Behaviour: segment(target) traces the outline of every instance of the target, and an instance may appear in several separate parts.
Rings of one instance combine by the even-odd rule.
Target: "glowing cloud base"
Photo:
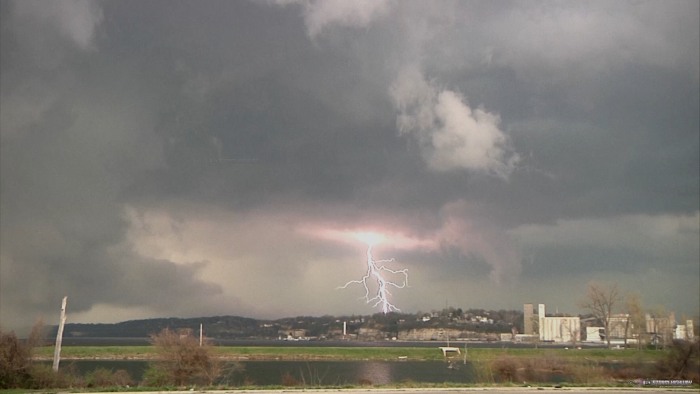
[[[368,245],[367,254],[367,270],[362,279],[350,281],[340,288],[344,289],[353,284],[358,284],[363,286],[365,290],[365,299],[368,304],[373,302],[373,307],[381,306],[383,313],[386,313],[400,310],[390,302],[388,298],[391,294],[388,288],[391,287],[400,289],[408,286],[408,274],[407,269],[395,270],[386,267],[384,264],[395,261],[394,259],[384,260],[374,260],[372,253],[372,249],[373,245],[383,240],[383,235],[372,233],[359,233],[354,236]],[[391,276],[401,276],[403,280],[400,282],[395,282],[391,281],[386,278],[387,274]]]

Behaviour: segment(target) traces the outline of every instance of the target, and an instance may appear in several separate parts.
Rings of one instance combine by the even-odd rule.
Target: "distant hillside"
[[[188,318],[161,318],[134,320],[111,324],[100,323],[96,324],[78,323],[69,323],[64,326],[64,337],[147,337],[166,328],[173,329],[191,329],[197,333],[201,324],[205,325],[207,337],[226,338],[237,338],[256,337],[262,334],[269,334],[276,337],[277,331],[264,332],[264,327],[259,327],[258,320],[236,316],[216,316],[212,317]],[[54,336],[58,327],[53,327]]]
[[[177,330],[182,329],[190,329],[197,333],[202,323],[206,337],[218,339],[276,339],[281,337],[306,338],[340,338],[381,339],[404,336],[416,330],[423,330],[421,335],[449,329],[461,335],[492,333],[510,333],[514,329],[518,332],[522,332],[523,316],[522,312],[509,310],[489,311],[481,309],[471,309],[467,311],[450,307],[438,312],[412,314],[394,313],[363,316],[332,316],[310,317],[306,316],[292,317],[274,320],[260,320],[237,316],[221,316],[190,318],[160,318],[133,320],[111,324],[67,323],[64,330],[64,338],[145,338],[166,328]],[[55,336],[58,327],[52,326],[48,335]]]

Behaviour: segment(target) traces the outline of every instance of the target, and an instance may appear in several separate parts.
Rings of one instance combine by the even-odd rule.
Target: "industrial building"
[[[686,320],[686,325],[677,325],[674,334],[674,339],[691,340],[695,340],[694,333],[694,326],[692,320]]]
[[[579,316],[546,316],[546,308],[545,304],[538,304],[538,308],[537,319],[534,316],[533,304],[524,304],[524,338],[532,336],[541,341],[547,342],[566,343],[575,343],[580,341],[581,322]],[[535,322],[538,327],[535,328]]]
[[[568,316],[546,316],[546,304],[538,304],[536,314],[532,303],[523,304],[524,333],[515,335],[516,341],[537,341],[561,343],[575,343],[581,341],[581,331],[585,330],[586,342],[599,343],[606,343],[605,331],[603,327],[588,325],[597,319],[590,319],[582,329],[580,317]],[[693,320],[688,320],[683,324],[677,324],[674,312],[667,315],[646,315],[645,330],[646,335],[642,338],[638,338],[637,331],[628,314],[616,314],[611,316],[609,320],[609,333],[611,342],[617,345],[635,343],[640,340],[645,341],[647,337],[650,342],[663,345],[670,343],[673,339],[690,340],[695,340]]]
[[[578,316],[574,317],[570,316],[558,317],[547,317],[545,311],[545,304],[538,304],[539,331],[540,341],[565,342],[580,342],[580,319]]]

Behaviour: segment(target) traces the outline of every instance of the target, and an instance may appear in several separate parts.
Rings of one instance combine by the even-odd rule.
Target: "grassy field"
[[[358,361],[450,361],[449,366],[457,365],[466,359],[472,372],[474,384],[483,385],[521,385],[558,383],[576,386],[634,386],[634,378],[667,378],[673,375],[663,369],[673,358],[674,352],[670,350],[569,349],[553,348],[524,349],[500,348],[471,348],[446,360],[439,347],[312,347],[213,346],[212,353],[220,359],[230,361],[234,364],[245,364],[245,360],[270,361]],[[64,346],[62,350],[62,360],[156,360],[160,356],[155,346]],[[72,380],[84,385],[90,382],[90,376],[74,377],[67,376],[64,383],[44,387],[72,387]],[[50,360],[53,355],[53,347],[34,348],[34,359]],[[290,376],[284,386],[297,386],[307,380]],[[104,376],[117,381],[117,374],[113,371],[109,373],[103,371]],[[137,384],[154,385],[151,381],[145,379]]]
[[[396,347],[282,347],[215,346],[213,351],[222,358],[233,360],[391,360],[403,359],[433,361],[444,360],[444,356],[438,348]],[[518,349],[496,348],[476,348],[467,349],[466,359],[484,361],[507,357],[520,359],[555,358],[571,361],[614,362],[654,362],[666,356],[667,352],[663,351],[650,350],[566,349]],[[158,355],[155,347],[151,346],[64,346],[61,353],[62,359],[114,359],[118,360],[131,359],[155,359]],[[39,359],[51,359],[53,355],[53,347],[41,347],[35,349],[35,357]],[[450,357],[454,359],[462,359],[466,356],[462,348],[462,354]]]

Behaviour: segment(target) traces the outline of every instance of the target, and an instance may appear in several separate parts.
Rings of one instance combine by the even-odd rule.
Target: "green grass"
[[[550,376],[554,368],[566,379],[563,386],[609,387],[628,387],[627,380],[613,374],[607,363],[620,363],[634,369],[631,374],[636,377],[670,355],[668,350],[655,350],[561,349],[542,348],[534,349],[484,348],[468,348],[466,355],[474,370],[476,382],[474,387],[495,386],[517,386],[527,384],[551,385]],[[444,361],[443,353],[436,347],[311,347],[214,346],[213,352],[224,360],[296,360],[301,361],[324,360],[363,361],[391,361],[403,359],[413,361]],[[133,359],[151,360],[158,357],[157,349],[152,346],[63,346],[62,359],[76,359],[128,360]],[[466,385],[457,383],[433,384],[405,382],[391,385],[390,387],[462,387]],[[53,347],[35,348],[35,357],[50,360],[53,355]],[[316,386],[279,386],[284,390],[312,388]],[[459,349],[464,353],[450,357],[455,361],[461,362],[465,356],[463,347]],[[250,389],[272,388],[268,386],[250,386]],[[31,391],[0,391],[0,394]],[[504,375],[504,370],[512,371],[510,375]],[[344,386],[331,388],[349,388]],[[86,392],[90,389],[78,389]]]
[[[144,359],[155,358],[157,354],[155,347],[151,346],[63,346],[61,349],[61,359]],[[53,345],[52,346],[38,347],[34,349],[34,356],[38,358],[49,359],[53,359],[54,349]]]
[[[399,360],[399,359],[432,361],[445,359],[438,348],[406,347],[264,347],[244,346],[215,346],[214,352],[225,359],[283,360]],[[667,351],[629,349],[625,350],[591,349],[542,349],[471,348],[467,350],[467,360],[493,360],[505,355],[515,358],[531,358],[554,357],[573,362],[623,362],[627,361],[644,362],[654,362],[666,356]],[[151,346],[64,346],[61,353],[62,359],[153,359],[157,357],[156,347]],[[41,347],[35,349],[35,357],[50,360],[53,356],[53,347]],[[450,357],[457,359],[464,359],[464,348],[462,354]]]
[[[667,355],[667,351],[630,349],[622,350],[596,349],[546,349],[541,348],[535,349],[512,349],[504,348],[500,349],[494,348],[476,348],[474,349],[468,349],[468,358],[478,358],[484,360],[494,359],[506,355],[516,358],[533,358],[554,357],[570,361],[582,360],[610,362],[621,361],[633,361],[652,362],[661,359]]]

